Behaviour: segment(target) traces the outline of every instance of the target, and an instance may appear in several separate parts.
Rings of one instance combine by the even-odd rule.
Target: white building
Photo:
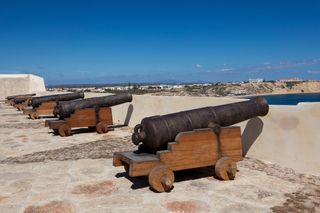
[[[24,94],[41,92],[45,92],[45,88],[44,79],[41,77],[35,75],[29,74],[0,74],[0,99],[4,99],[8,96],[13,95]]]
[[[278,79],[277,82],[283,82],[281,83],[288,82],[303,82],[303,79],[299,78],[287,78],[285,79]]]
[[[257,79],[248,79],[249,83],[259,83],[263,82],[264,79],[260,78],[255,78]]]

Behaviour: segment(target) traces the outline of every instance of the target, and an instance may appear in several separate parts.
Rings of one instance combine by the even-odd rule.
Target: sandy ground
[[[112,167],[112,155],[113,151],[132,150],[136,149],[130,140],[132,130],[128,128],[119,128],[102,135],[84,129],[74,132],[73,136],[64,138],[54,135],[53,132],[44,127],[44,120],[30,120],[20,112],[0,102],[0,212],[145,212],[320,212],[320,177],[310,176],[296,172],[291,169],[253,159],[246,159],[238,163],[238,172],[235,180],[223,182],[213,178],[213,168],[203,168],[178,172],[175,173],[176,180],[173,190],[169,193],[155,193],[149,189],[147,177],[129,178],[122,167]]]

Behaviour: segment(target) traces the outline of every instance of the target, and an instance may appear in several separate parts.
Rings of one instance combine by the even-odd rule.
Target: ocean
[[[261,97],[265,97],[270,105],[296,105],[301,102],[320,102],[320,93],[306,94],[303,93],[299,94],[291,94],[273,95],[266,95]],[[245,98],[253,99],[257,96],[252,96],[248,97]]]

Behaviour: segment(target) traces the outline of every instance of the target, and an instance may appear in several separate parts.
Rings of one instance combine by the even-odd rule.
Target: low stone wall
[[[320,158],[319,154],[320,148],[320,130],[319,126],[320,118],[320,103],[303,103],[296,106],[271,106],[269,114],[264,117],[252,119],[250,121],[242,123],[242,137],[244,154],[247,156],[276,163],[288,167],[293,168],[299,171],[320,176]]]
[[[242,134],[243,152],[245,156],[251,157],[275,163],[307,173],[320,176],[320,159],[319,155],[320,145],[320,131],[319,127],[320,117],[320,103],[306,103],[295,106],[270,106],[270,111],[268,115],[264,117],[255,118],[239,124],[242,129]],[[133,102],[113,107],[114,122],[119,123],[125,123],[132,127],[139,123],[145,117],[154,115],[158,115],[207,106],[212,106],[241,101],[244,99],[219,98],[209,97],[196,97],[158,96],[142,95],[133,97]]]

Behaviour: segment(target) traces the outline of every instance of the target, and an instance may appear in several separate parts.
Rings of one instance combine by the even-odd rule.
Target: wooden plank
[[[229,128],[222,128],[221,130],[220,137],[221,145],[219,150],[218,143],[218,139],[216,134],[210,129],[206,129],[187,132],[180,133],[177,137],[175,142],[168,144],[168,150],[162,151],[157,152],[161,162],[162,162],[171,169],[175,171],[180,170],[202,167],[215,165],[215,164],[219,157],[223,156],[227,156],[236,161],[242,160],[241,134],[240,127],[233,127]],[[218,151],[221,150],[221,153]]]
[[[63,124],[65,124],[65,121],[63,120],[47,120],[46,122],[49,128],[52,129],[57,129]]]
[[[47,101],[49,102],[44,102],[37,108],[36,109],[37,113],[40,115],[53,115],[53,111],[56,105],[56,102],[54,101]]]
[[[83,127],[96,126],[97,122],[96,117],[96,112],[94,108],[88,108],[86,109],[78,110],[68,118],[65,118],[65,122],[71,127]],[[103,121],[107,123],[107,125],[111,125],[113,124],[112,117],[112,113],[111,108],[103,107],[104,108],[100,108],[99,117],[100,115],[100,121]]]
[[[154,161],[149,161],[140,163],[136,163],[130,164],[129,172],[129,176],[133,177],[144,176],[148,175],[153,168],[161,162],[158,160]]]
[[[159,162],[159,159],[157,155],[148,153],[138,153],[134,151],[126,151],[124,152],[118,152],[114,153],[115,158],[121,158],[121,160],[129,164],[130,163],[142,163],[142,162],[158,160]]]
[[[159,164],[159,159],[156,154],[142,153],[136,153],[132,151],[129,151],[125,152],[120,152],[114,153],[113,160],[113,165],[116,166],[125,166],[126,163],[129,167],[129,176],[134,177],[148,175],[152,168],[155,166]]]
[[[100,115],[100,121],[102,121],[106,122],[108,126],[111,125],[113,125],[113,122],[112,111],[110,107],[102,107],[104,108],[100,108],[99,117]]]

